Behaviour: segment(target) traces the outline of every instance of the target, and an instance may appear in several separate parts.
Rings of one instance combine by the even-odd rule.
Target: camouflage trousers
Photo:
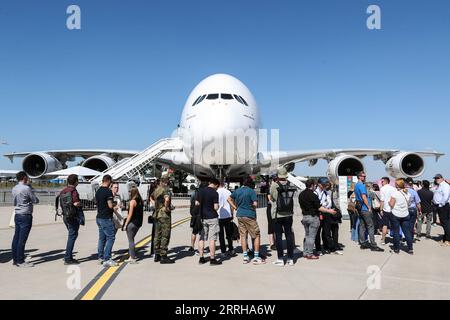
[[[168,248],[171,234],[171,217],[166,215],[159,217],[155,220],[156,226],[154,242],[154,248],[155,254],[158,254],[162,256],[167,255]]]

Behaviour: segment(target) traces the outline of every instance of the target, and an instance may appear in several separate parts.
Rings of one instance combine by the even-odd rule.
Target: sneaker
[[[28,255],[25,255],[25,259],[24,259],[26,262],[32,260],[32,257]]]
[[[230,257],[235,257],[237,256],[237,252],[236,254],[235,250],[231,250],[227,251],[226,255],[228,255]]]
[[[20,264],[16,264],[14,265],[20,268],[31,268],[35,266],[33,263],[25,262],[24,262]]]
[[[308,260],[316,260],[321,259],[317,256],[313,255],[307,255],[305,258]]]
[[[155,262],[160,262],[161,260],[161,255],[157,254],[155,254],[154,261]]]
[[[162,256],[161,257],[160,264],[174,264],[175,262],[175,261],[171,259],[166,255]]]
[[[385,250],[377,246],[374,246],[370,248],[371,251],[376,252],[384,252]]]
[[[129,257],[127,260],[124,261],[130,264],[138,264],[138,263],[137,259]]]
[[[413,250],[409,250],[408,253],[408,254],[413,255],[414,253],[414,251]]]
[[[246,255],[243,259],[243,264],[248,264],[250,262],[250,258],[247,256]]]
[[[276,247],[276,245],[271,245],[270,248],[270,250],[274,251],[277,250]]]
[[[118,265],[119,264],[115,261],[111,259],[110,260],[103,263],[103,266],[106,267],[117,267]]]
[[[64,263],[64,265],[76,265],[81,263],[78,260],[74,259],[68,259],[70,260],[65,260]]]
[[[333,253],[331,254],[338,255],[343,255],[343,252],[341,251],[335,251],[330,253]]]
[[[211,259],[210,261],[210,265],[220,265],[223,263],[220,261],[215,259]]]
[[[366,243],[365,244],[361,244],[360,247],[361,250],[371,249],[371,248],[370,244]]]
[[[295,264],[293,259],[288,259],[287,264],[289,266],[294,266],[294,264]]]
[[[278,259],[272,263],[276,266],[280,266],[280,267],[284,266],[284,261],[282,259]]]
[[[393,253],[398,254],[400,253],[400,250],[399,249],[395,249],[391,252],[395,252]]]
[[[195,251],[194,247],[191,246],[188,250],[188,252],[195,252]]]
[[[199,264],[201,264],[202,265],[207,263],[207,262],[206,258],[202,257],[201,256],[199,260]]]
[[[255,265],[259,265],[264,264],[267,262],[260,257],[256,257],[258,258],[253,258],[252,260],[252,264]]]

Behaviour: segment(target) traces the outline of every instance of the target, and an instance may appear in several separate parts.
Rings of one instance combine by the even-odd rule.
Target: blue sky
[[[437,163],[427,159],[426,179],[438,171],[450,177],[450,145],[449,141],[450,99],[450,2],[443,0],[424,1],[340,0],[289,1],[247,0],[218,1],[214,0],[90,1],[38,1],[2,0],[0,7],[0,135],[11,145],[0,147],[0,153],[61,148],[98,148],[143,149],[157,139],[169,135],[177,124],[186,98],[197,83],[207,76],[216,73],[229,73],[239,78],[250,88],[258,102],[265,128],[281,128],[281,149],[292,150],[355,147],[442,151],[448,155]],[[66,8],[71,4],[80,5],[82,13],[82,30],[70,31],[66,28]],[[366,9],[371,3],[381,6],[382,30],[371,31],[366,28]],[[297,174],[324,175],[326,166],[323,161],[313,168],[298,164]],[[382,163],[366,160],[369,177],[385,175]],[[20,160],[12,164],[2,156],[0,169],[20,168]]]

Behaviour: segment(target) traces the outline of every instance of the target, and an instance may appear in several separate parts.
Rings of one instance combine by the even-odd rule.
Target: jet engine
[[[116,161],[110,157],[106,155],[97,155],[99,156],[94,156],[87,159],[83,162],[82,166],[87,168],[101,172],[105,171],[116,163]]]
[[[340,155],[331,161],[328,166],[327,174],[330,181],[336,184],[340,183],[339,182],[339,176],[356,176],[359,171],[364,171],[364,166],[361,160],[355,156],[347,155]]]
[[[23,170],[27,173],[29,177],[34,179],[38,179],[47,174],[55,171],[62,170],[63,166],[56,158],[48,154],[44,153],[33,153],[28,155],[23,159],[22,166]]]
[[[424,173],[425,167],[424,161],[422,157],[414,153],[408,153],[404,152],[397,155],[389,159],[386,164],[386,172],[391,176],[395,178],[416,178],[420,176]]]

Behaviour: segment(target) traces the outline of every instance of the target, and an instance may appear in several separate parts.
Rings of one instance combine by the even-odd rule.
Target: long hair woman
[[[394,243],[393,248],[394,252],[398,254],[400,250],[400,226],[407,240],[408,253],[412,255],[413,253],[413,237],[411,233],[410,220],[409,209],[408,211],[410,200],[411,202],[411,196],[406,188],[404,179],[397,179],[395,183],[396,185],[397,191],[393,193],[389,203],[392,209],[391,224],[392,224]]]
[[[135,237],[138,231],[141,227],[143,223],[143,219],[144,203],[138,189],[133,187],[130,192],[130,198],[129,211],[126,222],[124,228],[126,230],[129,243],[129,254],[130,256],[127,262],[133,264],[137,263],[136,251],[135,246]]]

